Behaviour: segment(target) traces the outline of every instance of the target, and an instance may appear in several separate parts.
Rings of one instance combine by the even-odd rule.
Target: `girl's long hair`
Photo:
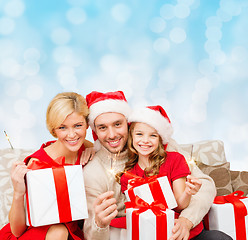
[[[162,143],[162,139],[159,135],[159,144],[157,148],[149,155],[149,160],[150,166],[144,169],[144,172],[146,176],[151,176],[159,174],[159,170],[161,165],[165,162],[167,154],[166,153],[164,149],[164,147]],[[133,168],[138,161],[138,153],[134,147],[133,144],[133,132],[136,122],[132,122],[129,129],[128,140],[128,156],[129,160],[126,162],[125,167],[123,171],[116,174],[116,178],[117,182],[120,182],[120,177],[126,172]]]

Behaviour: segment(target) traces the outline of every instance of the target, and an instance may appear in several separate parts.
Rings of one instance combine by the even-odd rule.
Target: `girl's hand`
[[[88,161],[92,160],[95,154],[95,152],[94,147],[89,147],[91,148],[86,148],[82,153],[80,160],[80,164],[82,165],[86,165]]]
[[[25,194],[26,190],[25,182],[24,178],[26,173],[31,170],[27,168],[27,167],[23,161],[17,161],[12,164],[11,175],[11,179],[14,190],[14,194],[17,195],[22,196]]]
[[[185,190],[187,194],[191,195],[195,195],[199,190],[202,184],[202,183],[198,178],[191,176],[193,175],[188,175],[187,177]]]

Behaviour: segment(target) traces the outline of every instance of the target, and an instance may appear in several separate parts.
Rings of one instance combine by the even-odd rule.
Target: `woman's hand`
[[[95,154],[95,152],[94,147],[89,147],[91,148],[85,148],[85,149],[82,153],[80,160],[80,164],[82,165],[86,165],[88,162],[88,161],[92,160]]]
[[[25,194],[26,190],[25,182],[24,178],[26,173],[31,170],[27,168],[27,167],[23,161],[17,161],[12,164],[11,175],[11,179],[14,190],[14,194],[19,196],[23,196]]]

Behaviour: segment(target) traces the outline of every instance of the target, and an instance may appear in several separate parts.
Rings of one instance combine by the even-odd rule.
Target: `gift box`
[[[40,226],[58,223],[74,221],[75,220],[84,219],[88,217],[88,213],[86,199],[82,166],[80,165],[72,165],[70,166],[64,166],[53,168],[49,168],[29,171],[26,175],[26,184],[27,188],[26,195],[26,224],[32,226]]]
[[[172,229],[174,225],[175,213],[173,210],[168,209],[162,204],[155,201],[151,204],[147,203],[138,197],[137,198],[139,199],[134,201],[139,203],[133,204],[130,202],[126,203],[126,210],[127,232],[127,240],[167,240],[172,234]]]
[[[135,196],[139,196],[141,198],[146,202],[149,204],[157,200],[162,203],[167,205],[167,208],[172,209],[178,206],[168,180],[167,176],[159,177],[154,176],[150,177],[144,179],[136,176],[135,178],[130,181],[131,188],[125,191],[125,193],[127,200],[128,201],[133,200]]]
[[[208,224],[210,230],[219,230],[226,233],[234,239],[239,240],[246,240],[248,236],[248,217],[247,213],[248,203],[248,198],[241,195],[243,194],[240,190],[229,195],[216,197],[212,206],[208,214]]]

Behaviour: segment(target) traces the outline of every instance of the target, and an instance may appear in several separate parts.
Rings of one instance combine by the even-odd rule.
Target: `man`
[[[125,216],[124,196],[121,192],[120,185],[115,180],[115,174],[123,170],[125,163],[128,159],[126,146],[128,135],[128,117],[131,110],[130,109],[124,95],[121,91],[107,93],[93,92],[86,96],[87,103],[90,110],[89,119],[89,124],[93,131],[94,140],[99,151],[95,155],[93,160],[88,163],[84,169],[86,194],[89,214],[89,218],[84,221],[84,232],[86,240],[106,240],[110,239],[110,225],[112,218]],[[212,179],[204,174],[197,167],[192,170],[192,175],[198,177],[202,182],[202,186],[198,193],[192,197],[190,205],[181,212],[179,219],[175,220],[172,239],[188,239],[190,229],[200,223],[202,219],[208,211],[212,203],[216,193],[214,184]],[[208,232],[203,233],[207,235],[197,239],[231,239],[229,238],[222,238],[222,233],[218,232],[211,232],[216,237],[210,238]]]

